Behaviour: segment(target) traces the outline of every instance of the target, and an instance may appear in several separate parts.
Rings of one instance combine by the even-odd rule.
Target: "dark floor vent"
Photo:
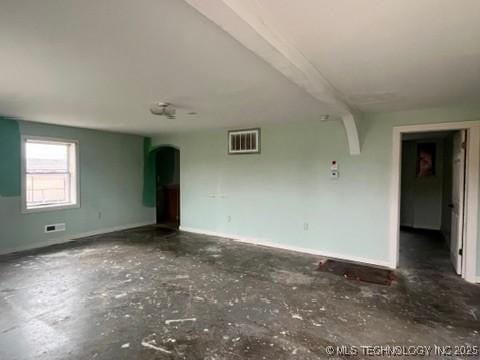
[[[45,228],[45,233],[57,232],[64,231],[66,230],[66,226],[65,223],[62,223],[58,224],[54,224],[46,225]]]

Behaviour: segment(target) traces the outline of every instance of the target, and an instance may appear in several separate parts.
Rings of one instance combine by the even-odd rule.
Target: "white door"
[[[452,204],[450,204],[451,210],[451,228],[450,251],[450,257],[457,274],[461,274],[462,270],[462,257],[461,253],[463,246],[464,220],[464,202],[465,180],[465,162],[466,134],[465,130],[455,132],[453,140],[453,162],[452,185]]]

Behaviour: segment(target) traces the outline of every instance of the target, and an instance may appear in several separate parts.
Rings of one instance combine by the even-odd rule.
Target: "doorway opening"
[[[465,130],[409,133],[402,135],[400,217],[400,251],[399,266],[407,268],[434,268],[440,271],[462,273],[462,257],[464,234],[464,223],[466,152],[467,139]]]
[[[463,121],[465,122],[428,124],[400,126],[393,128],[393,158],[390,219],[390,255],[391,267],[406,266],[417,258],[415,266],[432,268],[440,264],[448,271],[453,271],[469,282],[478,282],[480,278],[477,274],[477,243],[478,239],[480,162],[480,121]],[[410,157],[406,164],[403,157]],[[435,255],[437,260],[431,262]]]
[[[156,181],[156,224],[164,227],[178,229],[180,224],[180,151],[173,147],[166,146],[158,148],[155,155]]]

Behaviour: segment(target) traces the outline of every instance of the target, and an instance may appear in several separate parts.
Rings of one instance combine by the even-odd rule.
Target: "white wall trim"
[[[464,251],[462,271],[462,277],[467,281],[473,283],[479,281],[476,272],[477,252],[478,230],[478,219],[479,211],[478,207],[480,166],[480,121],[463,121],[465,122],[442,123],[412,125],[393,127],[392,169],[390,203],[390,224],[389,235],[390,261],[394,268],[398,266],[399,252],[400,203],[401,167],[401,138],[403,133],[438,131],[467,130],[466,194],[465,215],[465,228]]]
[[[58,238],[53,238],[49,240],[41,242],[29,244],[13,248],[0,250],[0,255],[3,255],[21,251],[31,250],[49,246],[59,244],[65,243],[70,241],[93,236],[98,235],[119,231],[126,230],[138,227],[146,226],[155,224],[151,221],[146,221],[148,222],[143,222],[126,225],[122,225],[108,228],[100,229]]]
[[[276,243],[268,240],[248,237],[234,234],[229,234],[208,230],[188,227],[180,226],[179,230],[187,232],[212,236],[220,237],[240,242],[256,245],[275,248],[285,250],[314,255],[331,258],[346,260],[358,263],[375,265],[376,266],[387,268],[391,268],[390,263],[391,262],[379,260],[346,255],[344,254],[339,254],[299,247]]]

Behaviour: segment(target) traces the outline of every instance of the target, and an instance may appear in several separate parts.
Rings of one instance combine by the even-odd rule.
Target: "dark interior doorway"
[[[401,226],[400,239],[400,268],[435,268],[461,274],[463,233],[463,210],[465,163],[465,147],[466,139],[464,131],[443,131],[445,132],[415,133],[404,135],[402,139],[401,200],[400,222]]]
[[[173,228],[178,228],[180,224],[180,151],[175,148],[166,146],[158,149],[156,153],[156,220],[158,224]]]

